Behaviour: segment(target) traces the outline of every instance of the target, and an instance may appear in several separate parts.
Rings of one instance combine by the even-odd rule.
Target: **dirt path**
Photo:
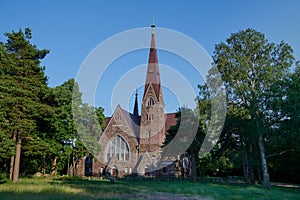
[[[271,182],[272,187],[273,185],[276,186],[290,188],[300,188],[300,186],[299,185],[293,184],[283,183]]]

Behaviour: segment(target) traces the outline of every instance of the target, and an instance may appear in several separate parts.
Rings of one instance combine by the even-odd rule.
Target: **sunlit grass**
[[[122,181],[118,181],[114,184],[110,184],[108,180],[97,180],[99,179],[90,180],[77,178],[69,178],[64,177],[60,178],[23,178],[16,184],[9,182],[0,185],[0,199],[23,199],[27,200],[44,199],[70,199],[74,200],[81,199],[124,199],[128,198],[133,199],[149,199],[151,195],[156,194],[155,198],[158,198],[160,194],[177,196],[193,197],[193,199],[247,199],[276,199],[280,200],[285,199],[300,199],[300,189],[296,188],[290,188],[274,187],[270,190],[265,190],[260,187],[262,186],[250,186],[242,184],[200,183],[202,182],[176,181]]]

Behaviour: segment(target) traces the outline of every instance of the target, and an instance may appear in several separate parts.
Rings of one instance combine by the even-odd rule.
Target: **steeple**
[[[144,91],[141,108],[140,127],[140,139],[139,152],[150,152],[155,154],[151,155],[155,157],[159,154],[158,152],[163,144],[165,136],[165,123],[164,102],[161,83],[160,76],[156,46],[155,41],[155,27],[154,22],[151,26],[152,30],[150,48],[148,62]]]
[[[159,99],[161,87],[160,74],[158,64],[158,59],[156,47],[155,36],[155,27],[154,22],[151,26],[152,30],[151,39],[150,49],[149,54],[147,72],[143,98],[144,100],[145,94],[151,82],[151,84],[157,97],[157,99]]]
[[[133,112],[134,116],[138,117],[139,116],[138,109],[138,93],[136,89],[135,100],[134,108]]]

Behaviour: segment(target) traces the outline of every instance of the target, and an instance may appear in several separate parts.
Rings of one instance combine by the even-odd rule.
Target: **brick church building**
[[[106,127],[100,140],[101,151],[95,163],[92,158],[86,157],[80,160],[77,166],[77,175],[109,175],[122,177],[123,176],[132,174],[145,175],[176,175],[177,172],[176,165],[173,161],[168,161],[161,156],[162,146],[165,140],[168,128],[176,124],[175,113],[166,114],[164,110],[164,100],[160,76],[160,72],[159,68],[155,37],[155,25],[152,25],[151,41],[145,82],[141,108],[141,115],[139,115],[138,106],[138,95],[136,92],[133,113],[123,110],[119,104],[115,109],[111,117],[106,118]]]

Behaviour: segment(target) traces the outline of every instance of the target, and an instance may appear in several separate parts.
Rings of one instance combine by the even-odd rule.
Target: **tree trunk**
[[[262,183],[262,179],[261,174],[262,173],[260,168],[258,166],[257,168],[258,182],[260,185]]]
[[[244,180],[246,184],[250,184],[249,171],[249,164],[247,154],[245,151],[242,151],[242,162],[243,168]]]
[[[21,139],[22,138],[18,139],[16,146],[16,154],[14,164],[13,177],[13,181],[14,183],[18,181],[19,175],[20,160],[21,154]]]
[[[13,169],[14,163],[14,161],[15,157],[13,156],[11,156],[10,163],[9,175],[9,179],[12,180],[13,178],[13,171],[14,167]]]
[[[249,168],[250,182],[251,184],[255,184],[255,177],[253,167],[253,165],[252,162]]]
[[[11,156],[9,174],[9,179],[12,180],[13,180],[13,176],[14,164],[15,156]],[[16,142],[16,132],[14,132],[13,137],[13,141]]]
[[[191,165],[192,163],[191,169],[192,173],[191,171],[192,180],[195,181],[196,181],[197,176],[196,165],[196,158],[195,154],[196,156],[195,152],[192,152],[191,157]]]
[[[72,176],[75,176],[75,165],[74,154],[73,152],[72,159]]]
[[[57,173],[57,167],[56,169],[57,161],[57,157],[55,157],[52,163],[52,170],[51,174],[54,175],[58,174]]]
[[[263,177],[263,187],[269,189],[271,188],[269,175],[267,163],[265,152],[264,144],[263,140],[263,136],[261,136],[263,135],[259,136],[259,140],[258,141],[260,153],[262,169]]]
[[[70,153],[68,156],[67,170],[67,175],[70,176]]]

